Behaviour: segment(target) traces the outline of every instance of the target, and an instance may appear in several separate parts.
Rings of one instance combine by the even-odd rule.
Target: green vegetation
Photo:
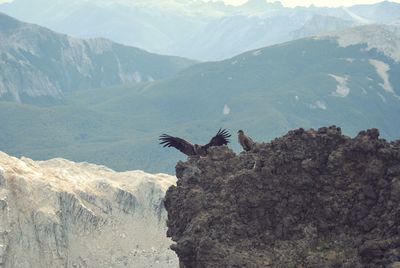
[[[296,127],[309,128],[335,124],[341,126],[347,135],[354,135],[361,129],[376,127],[380,129],[383,137],[390,139],[400,139],[400,99],[393,94],[385,92],[381,86],[382,80],[368,60],[373,58],[390,64],[390,81],[395,90],[400,90],[400,82],[396,75],[400,73],[400,66],[376,51],[365,52],[360,45],[342,49],[332,42],[305,39],[249,52],[226,61],[197,64],[171,78],[141,85],[86,90],[69,93],[61,104],[46,107],[0,101],[0,150],[18,156],[27,156],[36,159],[46,159],[54,157],[62,157],[77,161],[87,161],[106,165],[117,170],[140,169],[147,171],[172,173],[177,160],[185,157],[173,149],[162,149],[157,140],[160,134],[165,133],[182,137],[199,144],[205,143],[221,127],[227,128],[233,134],[231,146],[239,151],[236,139],[236,132],[240,128],[259,141],[267,141]],[[347,82],[350,92],[346,97],[333,96],[338,83],[330,74],[348,78]],[[224,116],[223,111],[225,103],[230,107],[230,113]]]

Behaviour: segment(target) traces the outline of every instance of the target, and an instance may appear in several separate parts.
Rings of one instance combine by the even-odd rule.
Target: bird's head
[[[206,156],[207,152],[207,151],[203,146],[196,144],[194,146],[195,153],[198,155],[202,156]]]
[[[238,133],[238,134],[242,134],[243,135],[244,134],[243,130],[239,130]]]

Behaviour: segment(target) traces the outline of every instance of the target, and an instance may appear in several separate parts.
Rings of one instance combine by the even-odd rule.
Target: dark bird
[[[165,147],[173,147],[177,149],[183,153],[189,156],[193,156],[197,155],[202,156],[206,156],[208,148],[215,146],[220,146],[229,144],[229,137],[231,136],[227,130],[223,129],[219,129],[218,133],[212,138],[208,144],[204,145],[192,144],[178,137],[173,137],[169,135],[165,134],[161,135],[159,139],[161,142],[159,143]]]
[[[253,147],[255,143],[252,139],[244,134],[243,130],[239,130],[238,133],[238,140],[240,144],[245,151],[250,151]]]

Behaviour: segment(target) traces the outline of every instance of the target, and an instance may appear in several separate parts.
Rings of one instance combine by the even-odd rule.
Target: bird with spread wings
[[[177,149],[186,155],[191,156],[199,155],[200,156],[206,156],[208,148],[215,146],[220,146],[229,144],[229,137],[231,136],[226,129],[219,129],[218,133],[212,138],[208,144],[204,145],[192,144],[183,139],[178,137],[174,137],[166,134],[161,135],[159,139],[160,143],[164,147],[173,147]]]

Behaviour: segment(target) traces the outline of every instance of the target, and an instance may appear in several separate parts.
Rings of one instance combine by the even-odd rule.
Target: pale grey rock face
[[[395,26],[379,25],[364,25],[357,27],[349,28],[344,30],[328,33],[326,33],[316,37],[316,39],[327,39],[331,38],[335,39],[340,47],[347,47],[360,44],[364,44],[368,47],[364,48],[368,51],[374,49],[382,53],[389,58],[396,62],[400,62],[400,27]]]
[[[0,152],[0,267],[156,267],[178,267],[176,255],[169,248],[171,241],[166,238],[166,214],[163,204],[163,200],[166,189],[175,182],[175,177],[162,174],[153,175],[138,171],[118,173],[105,167],[84,163],[75,163],[60,158],[42,162],[36,162],[26,158],[17,159]]]

